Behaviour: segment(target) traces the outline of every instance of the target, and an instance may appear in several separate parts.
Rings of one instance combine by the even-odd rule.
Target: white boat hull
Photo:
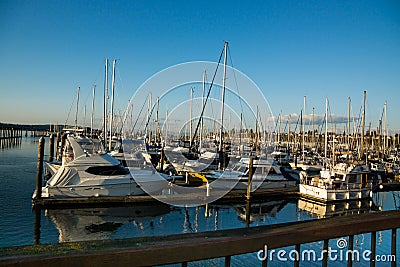
[[[372,197],[372,188],[362,188],[340,189],[329,189],[312,185],[300,184],[299,187],[299,192],[302,197],[313,199],[325,202],[334,201],[339,201],[356,200],[361,199],[368,198]]]

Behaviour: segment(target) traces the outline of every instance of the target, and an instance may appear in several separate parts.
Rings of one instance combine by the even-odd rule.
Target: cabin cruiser
[[[304,171],[300,171],[300,182],[299,187],[300,195],[306,198],[324,202],[332,201],[351,200],[370,198],[372,197],[372,185],[370,181],[370,177],[371,171],[367,165],[350,165],[346,163],[340,163],[329,169],[322,169],[319,174],[311,175]]]
[[[251,191],[255,191],[259,188],[262,189],[285,188],[298,186],[297,185],[299,181],[295,179],[286,178],[282,175],[275,172],[273,162],[265,157],[255,157],[253,160],[253,172],[251,186]],[[206,174],[206,178],[210,181],[213,181],[212,188],[246,190],[248,185],[248,179],[250,170],[249,163],[249,157],[242,157],[234,166],[232,169],[228,169],[221,171],[216,171]]]
[[[76,197],[120,196],[152,194],[162,190],[167,182],[161,175],[157,173],[151,168],[146,168],[145,164],[140,167],[124,168],[120,162],[105,152],[99,140],[90,139],[83,136],[68,135],[66,140],[61,165],[47,181],[44,187],[42,187],[42,198],[49,198]],[[147,187],[144,191],[142,186]],[[35,198],[36,192],[33,197]]]

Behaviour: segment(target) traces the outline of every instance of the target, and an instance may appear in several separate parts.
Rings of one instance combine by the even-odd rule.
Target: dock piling
[[[249,200],[250,200],[251,196],[251,184],[253,173],[253,159],[251,156],[249,159],[249,174],[248,179],[247,190],[246,199]]]
[[[54,135],[52,134],[50,135],[49,148],[49,162],[52,162],[54,159]]]
[[[42,194],[42,185],[43,167],[44,149],[45,141],[44,137],[39,138],[38,157],[37,173],[36,180],[36,192],[35,199],[40,199]]]

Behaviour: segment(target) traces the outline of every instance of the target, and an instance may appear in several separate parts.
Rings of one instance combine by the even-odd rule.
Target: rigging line
[[[67,123],[69,119],[70,114],[72,110],[72,107],[75,102],[75,101],[74,99],[71,103],[69,111],[67,115],[67,117],[64,124],[64,128],[66,128]]]
[[[191,141],[192,146],[193,146],[194,140],[196,136],[200,125],[201,119],[203,117],[206,104],[208,99],[213,85],[215,80],[219,65],[220,65],[221,59],[224,52],[225,46],[224,47],[221,52],[218,62],[217,67],[215,71],[209,88],[206,99],[205,98],[204,104],[202,108],[202,111],[200,115],[200,118],[197,123],[196,128]],[[192,148],[193,147],[189,148],[192,149]]]
[[[233,73],[235,83],[237,91],[240,104],[241,108],[242,114],[244,114],[243,110],[242,99],[240,96],[239,89],[236,76],[235,69],[233,63],[232,56],[231,58],[230,48],[228,48],[229,50],[228,49],[229,57],[231,62]],[[247,128],[247,124],[246,123],[245,118],[243,118],[245,128]]]
[[[297,128],[300,118],[300,116],[298,116],[298,120],[297,120],[295,128],[293,132],[296,133]]]
[[[138,115],[134,124],[130,133],[132,135],[136,126],[137,123],[142,112],[144,107],[147,102],[148,98],[148,96],[147,94],[145,101],[144,99],[143,104]],[[131,113],[133,109],[133,105],[131,111]],[[143,123],[143,120],[141,124],[140,127]]]

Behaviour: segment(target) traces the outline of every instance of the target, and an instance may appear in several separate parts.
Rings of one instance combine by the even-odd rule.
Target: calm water
[[[206,207],[189,208],[173,207],[161,204],[126,207],[44,210],[35,215],[31,208],[31,198],[35,185],[37,158],[37,138],[23,138],[21,146],[5,150],[0,150],[0,247],[28,245],[36,243],[52,243],[87,240],[110,239],[198,232],[246,227],[245,216],[245,205],[210,205]],[[398,209],[400,205],[399,192],[389,192],[375,195],[373,201],[354,203],[347,207],[340,205],[334,207],[315,206],[310,203],[297,199],[285,200],[272,200],[252,205],[250,226],[254,226],[315,219],[323,217],[327,214],[346,214]],[[390,255],[391,236],[389,231],[377,232],[377,254]],[[232,266],[261,266],[256,253],[232,257]],[[370,234],[355,236],[355,248],[362,251],[370,248]],[[189,266],[223,266],[223,259],[214,259],[204,262],[192,262]],[[323,245],[321,241],[303,245],[301,249],[313,249],[320,251]],[[268,266],[292,266],[293,262],[282,262],[275,260]],[[346,262],[334,262],[332,266],[346,266]],[[336,240],[330,240],[329,246],[336,249]],[[365,266],[366,262],[361,261],[353,265],[357,266]],[[40,215],[40,227],[35,221],[36,215]],[[321,266],[319,262],[308,262],[308,265]],[[377,266],[389,266],[391,263],[377,263]],[[400,255],[400,246],[398,246],[398,255]]]

